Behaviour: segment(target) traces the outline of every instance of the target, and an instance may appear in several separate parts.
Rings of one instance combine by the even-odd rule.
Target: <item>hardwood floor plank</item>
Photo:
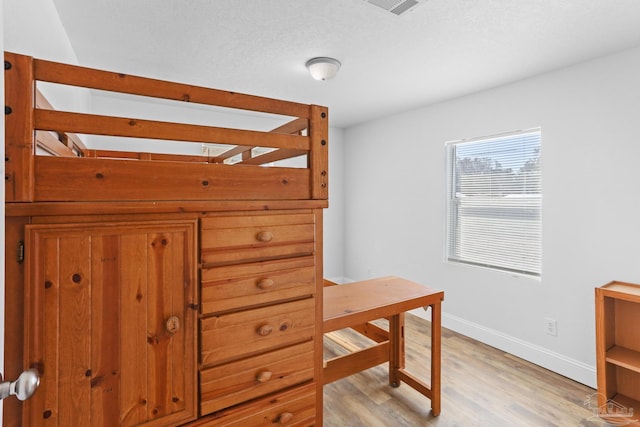
[[[430,401],[405,384],[395,389],[388,385],[387,362],[381,365],[324,386],[324,427],[413,427],[417,426],[460,427],[503,427],[576,426],[589,427],[604,426],[602,420],[592,418],[592,412],[584,403],[595,390],[495,348],[443,328],[442,333],[442,412],[437,418],[430,415]],[[422,379],[429,380],[430,324],[424,319],[407,314],[405,332],[407,369]],[[370,345],[374,342],[348,328],[325,335],[325,358],[345,354],[347,350],[340,346],[346,343],[350,351]],[[386,328],[386,321],[382,320],[375,323]]]

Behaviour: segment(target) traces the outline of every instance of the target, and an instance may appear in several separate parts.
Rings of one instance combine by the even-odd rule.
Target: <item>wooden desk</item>
[[[378,344],[349,354],[324,361],[324,384],[326,384],[388,361],[389,365],[389,383],[396,388],[401,380],[431,400],[431,410],[434,417],[440,413],[441,341],[441,305],[445,292],[397,277],[385,277],[340,285],[324,287],[324,302],[323,329],[324,333],[346,328],[352,328],[374,340]],[[431,364],[430,385],[424,382],[405,370],[404,345],[404,313],[410,309],[431,306],[432,329],[431,334]],[[381,318],[389,318],[389,330],[387,331],[369,322]]]

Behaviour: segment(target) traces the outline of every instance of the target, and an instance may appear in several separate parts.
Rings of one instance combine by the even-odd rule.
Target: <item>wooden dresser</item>
[[[237,419],[237,425],[253,425],[265,417],[286,425],[309,425],[314,423],[316,414],[314,389],[307,386],[315,379],[314,356],[317,341],[322,341],[322,335],[317,335],[316,292],[317,275],[316,226],[322,219],[312,212],[301,211],[248,215],[225,215],[203,218],[201,222],[201,253],[200,388],[200,411],[203,416],[220,410],[223,419],[195,425],[226,425],[225,416]],[[274,398],[271,393],[284,391],[297,386],[303,396],[292,405],[284,398]],[[240,413],[232,405],[259,398]]]
[[[14,306],[7,316],[25,318],[24,352],[27,366],[36,368],[42,373],[41,384],[35,395],[24,403],[22,423],[5,417],[5,425],[41,426],[56,425],[245,426],[260,425],[267,419],[276,425],[315,426],[321,402],[320,372],[322,351],[321,310],[322,242],[322,209],[301,208],[291,210],[157,214],[146,220],[138,215],[75,215],[70,223],[66,217],[9,217],[7,224],[7,276],[24,278],[25,312]],[[13,258],[19,247],[24,247],[24,261]],[[11,288],[8,299],[17,299],[19,289]],[[16,342],[20,331],[12,330]]]

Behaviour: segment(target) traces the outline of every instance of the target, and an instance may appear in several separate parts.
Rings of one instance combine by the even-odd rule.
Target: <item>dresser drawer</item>
[[[201,254],[203,266],[218,265],[233,262],[280,258],[295,256],[310,255],[314,253],[315,218],[313,214],[276,214],[272,215],[210,217],[201,219]]]
[[[243,405],[228,408],[188,424],[182,427],[237,427],[272,426],[306,427],[315,425],[316,417],[316,410],[315,406],[316,400],[315,390],[316,386],[313,382],[275,395],[270,395]]]
[[[307,342],[253,357],[207,369],[200,373],[200,405],[202,415],[208,414],[218,410],[299,384],[312,379],[314,374],[313,341]]]
[[[288,300],[308,295],[315,295],[315,256],[297,258],[215,267],[202,270],[201,275],[202,286],[201,291],[201,305],[203,314],[208,314],[264,304],[281,300]]]
[[[227,362],[237,358],[258,354],[276,348],[312,339],[314,335],[315,325],[315,298],[307,298],[302,300],[237,312],[219,315],[201,319],[201,363],[205,367]]]

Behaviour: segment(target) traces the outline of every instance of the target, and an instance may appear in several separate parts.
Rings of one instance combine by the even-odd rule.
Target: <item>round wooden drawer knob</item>
[[[268,325],[263,325],[260,327],[259,327],[257,331],[260,336],[265,336],[269,335],[273,331],[273,327],[272,326],[267,324]]]
[[[269,242],[273,239],[273,235],[272,233],[267,231],[263,231],[263,232],[258,233],[256,237],[258,241],[263,242]]]
[[[278,418],[278,422],[281,424],[285,424],[289,422],[293,419],[294,415],[292,413],[288,412],[284,412],[280,414]]]
[[[260,383],[264,383],[270,380],[272,376],[272,372],[270,371],[261,371],[263,372],[259,372],[256,377],[256,381]]]
[[[180,319],[176,316],[171,316],[166,320],[166,324],[165,324],[167,332],[171,333],[169,334],[174,334],[179,331],[180,327]]]
[[[274,285],[274,280],[270,279],[262,279],[258,281],[257,286],[259,288],[263,290],[267,290],[272,288]]]

